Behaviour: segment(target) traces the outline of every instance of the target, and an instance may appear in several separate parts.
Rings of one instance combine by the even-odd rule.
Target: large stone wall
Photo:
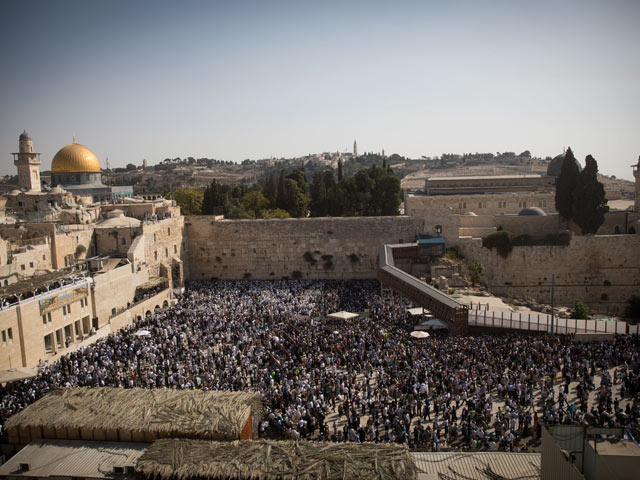
[[[494,250],[482,247],[482,239],[462,238],[459,245],[467,262],[478,261],[484,266],[485,278],[491,291],[497,294],[508,296],[525,296],[550,304],[552,274],[555,274],[555,301],[557,305],[573,306],[576,299],[583,300],[595,311],[613,314],[619,313],[633,294],[640,294],[640,235],[582,236],[574,235],[569,246],[536,246],[514,247],[507,258],[503,258]]]
[[[320,279],[342,279],[375,278],[379,245],[386,243],[398,243],[414,241],[416,234],[423,233],[423,220],[409,217],[378,217],[257,220],[231,220],[215,221],[211,216],[188,216],[185,221],[185,237],[189,240],[185,258],[189,279],[278,279],[285,278]]]

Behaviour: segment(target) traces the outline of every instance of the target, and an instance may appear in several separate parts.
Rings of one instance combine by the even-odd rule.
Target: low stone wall
[[[132,306],[128,309],[110,319],[109,322],[111,326],[111,332],[115,333],[121,329],[134,323],[137,318],[144,318],[147,311],[154,312],[156,306],[162,307],[165,302],[169,304],[171,296],[171,289],[167,288],[159,293]]]
[[[359,279],[376,277],[378,250],[381,244],[412,242],[418,234],[423,233],[423,220],[404,216],[390,217],[322,218],[266,220],[229,220],[217,221],[209,216],[188,216],[185,221],[185,236],[188,240],[186,260],[188,264],[188,278],[195,280],[216,278],[221,279],[297,279]]]
[[[507,258],[503,258],[494,250],[482,247],[482,239],[462,238],[459,245],[467,262],[478,261],[484,266],[485,278],[491,291],[500,295],[521,297],[526,296],[541,302],[551,303],[551,276],[555,273],[555,301],[557,305],[573,306],[577,298],[590,305],[591,310],[612,314],[621,312],[632,295],[640,293],[640,235],[581,236],[575,234],[569,246],[536,246],[514,247]]]

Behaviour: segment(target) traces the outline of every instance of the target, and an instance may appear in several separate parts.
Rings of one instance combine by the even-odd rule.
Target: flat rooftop
[[[429,177],[425,180],[430,181],[442,180],[449,181],[477,180],[507,179],[535,179],[544,178],[555,179],[555,177],[547,177],[542,175],[536,174],[525,174],[521,175],[496,175],[476,176],[472,175],[462,176],[455,176]]]
[[[595,442],[594,440],[589,440],[589,444],[592,448],[597,449],[597,453],[600,455],[623,456],[640,456],[640,447],[630,440],[624,439],[617,441],[603,440]]]
[[[65,477],[70,478],[74,477],[98,479],[128,478],[135,479],[135,473],[114,475],[114,467],[135,467],[139,458],[150,444],[142,443],[108,442],[96,442],[69,440],[34,440],[26,446],[0,467],[0,475],[18,476],[32,478]],[[28,471],[21,471],[21,464],[28,464]]]

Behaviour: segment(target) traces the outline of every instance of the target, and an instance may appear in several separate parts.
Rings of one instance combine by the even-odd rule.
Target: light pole
[[[555,274],[552,274],[551,298],[551,332],[553,335],[554,331],[554,299],[555,279]]]

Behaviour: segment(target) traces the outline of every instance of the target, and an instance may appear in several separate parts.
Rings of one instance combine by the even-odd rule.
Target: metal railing
[[[551,315],[534,313],[508,312],[498,312],[485,310],[470,309],[468,322],[469,326],[474,326],[505,329],[512,329],[530,331],[547,332],[551,333]],[[591,320],[559,318],[555,317],[553,323],[553,333],[561,334],[592,333],[639,334],[638,325],[627,325],[625,321],[611,320]]]

